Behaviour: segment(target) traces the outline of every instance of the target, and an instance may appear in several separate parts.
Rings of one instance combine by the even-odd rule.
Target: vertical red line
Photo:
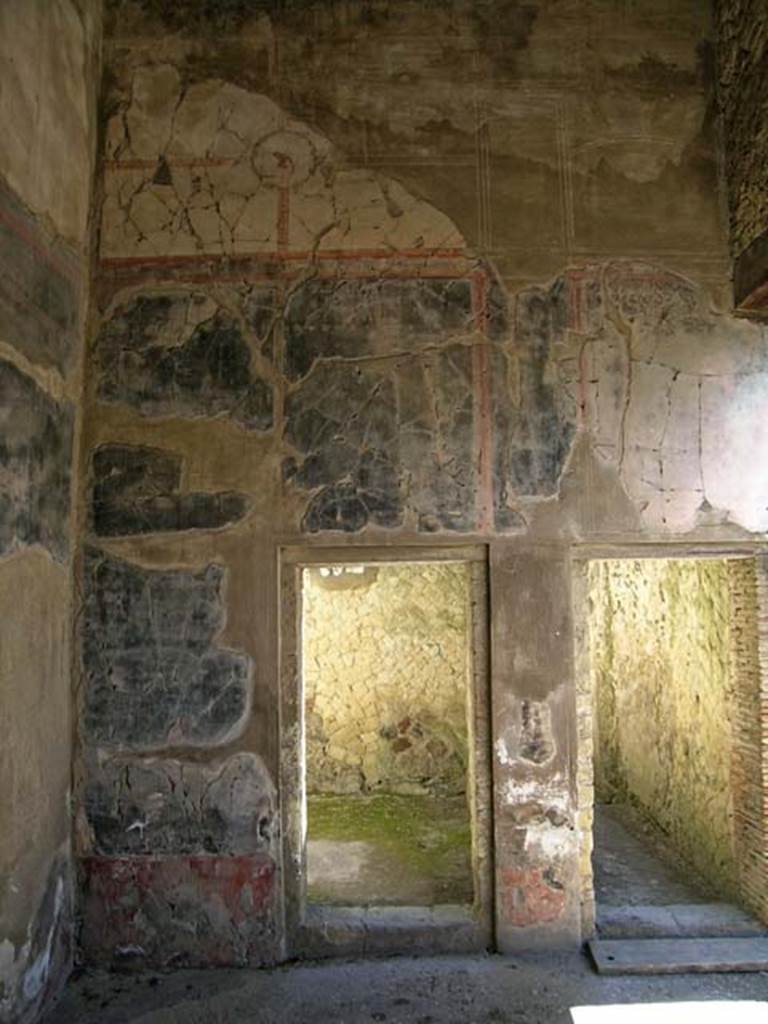
[[[471,278],[474,323],[477,336],[472,352],[473,413],[474,431],[474,453],[476,488],[476,506],[477,526],[480,533],[489,532],[493,526],[493,517],[492,411],[489,364],[489,353],[487,341],[488,318],[487,297],[487,280],[484,271],[477,271]]]
[[[293,169],[293,162],[290,156],[277,150],[274,154],[278,167],[278,197],[277,220],[277,250],[280,255],[285,254],[289,248],[290,234],[290,188]]]
[[[589,394],[588,390],[587,379],[588,368],[587,365],[587,346],[583,342],[579,351],[578,366],[578,421],[580,429],[585,429],[589,423],[588,410]]]
[[[278,189],[277,234],[277,247],[278,253],[282,254],[286,252],[289,246],[290,230],[289,231],[290,217],[290,190],[288,185],[281,185]]]
[[[578,333],[583,333],[583,310],[585,283],[586,275],[578,271],[570,270],[567,275],[569,318],[569,328]]]
[[[570,330],[578,334],[583,334],[585,319],[584,315],[585,293],[588,280],[588,275],[579,271],[570,270],[567,275],[568,301],[568,325]],[[588,381],[588,353],[586,344],[582,342],[578,359],[578,410],[579,428],[584,429],[589,421],[588,410],[589,398]]]

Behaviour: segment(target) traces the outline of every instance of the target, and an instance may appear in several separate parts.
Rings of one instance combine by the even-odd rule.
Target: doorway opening
[[[284,734],[284,743],[295,744],[292,772],[297,813],[286,820],[286,862],[297,869],[287,880],[288,930],[301,953],[347,952],[404,950],[418,933],[421,948],[474,949],[488,945],[490,924],[489,833],[490,814],[484,562],[473,548],[470,557],[392,558],[345,551],[342,557],[307,557],[288,574],[295,588],[296,644],[293,678],[287,681],[295,696],[284,703],[284,717],[295,719],[296,729]]]
[[[592,849],[581,859],[585,931],[601,938],[686,937],[762,934],[766,917],[763,747],[758,632],[756,564],[754,558],[601,558],[584,564],[580,583],[587,615],[580,686],[581,726],[582,833],[591,818]]]
[[[406,563],[383,565],[346,564],[304,568],[302,588],[302,654],[305,712],[307,826],[307,901],[331,905],[471,905],[474,898],[471,859],[471,835],[467,772],[469,748],[468,696],[471,666],[469,576],[467,563]]]

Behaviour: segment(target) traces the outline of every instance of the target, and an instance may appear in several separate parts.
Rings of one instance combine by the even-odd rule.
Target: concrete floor
[[[757,1000],[764,1004],[751,1016],[745,1007],[726,1007],[705,1020],[744,1024],[768,1020],[768,974],[606,978],[596,975],[584,956],[574,955],[505,958],[500,956],[409,958],[294,965],[271,970],[177,971],[168,975],[144,974],[126,976],[104,973],[82,973],[71,985],[45,1024],[289,1024],[406,1024],[571,1024],[570,1008],[598,1004],[617,1004],[599,1024],[627,1024],[627,1004],[725,1000]],[[672,1021],[655,1007],[642,1015],[631,1014],[632,1024],[668,1024]],[[687,1008],[683,1020],[687,1023],[703,1020],[703,1013]]]

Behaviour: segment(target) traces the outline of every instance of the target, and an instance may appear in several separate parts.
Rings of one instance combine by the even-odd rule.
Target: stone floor
[[[310,796],[308,800],[307,893],[309,902],[340,906],[431,906],[443,904],[467,904],[473,901],[470,824],[465,797],[439,797],[380,794],[368,796]]]
[[[561,956],[404,958],[292,965],[272,970],[211,970],[123,976],[105,973],[82,973],[71,985],[45,1024],[284,1024],[482,1024],[572,1024],[570,1008],[598,1005],[609,1007],[604,1013],[577,1012],[577,1024],[763,1024],[768,1018],[768,974],[646,977],[601,977],[595,974],[585,957],[575,953]],[[716,1008],[714,1000],[760,1001],[758,1008],[735,1004]],[[684,1001],[704,1004],[674,1011],[674,1004]],[[645,1013],[635,1004],[654,1003]]]
[[[586,956],[575,953],[508,957],[481,955],[297,963],[273,969],[154,972],[131,974],[85,971],[74,978],[46,1024],[290,1024],[557,1024],[764,1024],[768,1019],[768,973],[631,977],[597,976]],[[648,901],[655,901],[655,912],[679,915],[686,907],[706,916],[712,895],[674,867],[626,810],[598,808],[595,865],[599,900],[628,900],[627,906],[638,913]]]
[[[598,906],[602,904],[614,906],[688,904],[712,902],[716,897],[705,881],[666,849],[659,836],[649,828],[629,806],[616,804],[596,804],[595,811],[593,863],[595,895]]]
[[[595,809],[593,866],[596,903],[596,922],[598,938],[662,938],[741,937],[766,935],[765,927],[746,911],[718,893],[688,865],[681,863],[669,846],[664,836],[646,823],[628,806],[598,804]]]

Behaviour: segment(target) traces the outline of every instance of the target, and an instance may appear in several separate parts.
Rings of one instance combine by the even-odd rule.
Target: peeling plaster
[[[216,562],[238,579],[255,535],[293,541],[385,535],[388,542],[475,532],[503,551],[506,536],[561,542],[628,533],[637,538],[677,538],[690,532],[765,527],[758,466],[768,462],[768,437],[739,430],[735,411],[768,385],[761,333],[711,308],[726,281],[716,188],[717,153],[709,130],[706,17],[692,10],[660,21],[585,5],[579,16],[533,1],[525,17],[509,16],[504,36],[470,5],[404,5],[395,46],[385,27],[344,6],[353,52],[339,39],[332,8],[313,11],[311,27],[297,7],[249,22],[235,49],[216,32],[158,32],[115,39],[104,183],[98,303],[106,329],[128,307],[163,295],[198,294],[209,318],[229,316],[242,334],[252,369],[272,389],[272,419],[257,426],[238,424],[230,393],[219,404],[143,394],[153,359],[174,363],[201,323],[167,321],[127,396],[105,358],[97,443],[130,443],[191,450],[198,493],[217,486],[219,463],[257,451],[235,485],[247,497],[264,494],[251,518],[210,538],[194,533],[122,540],[129,558],[150,550],[156,565]],[[558,652],[543,666],[535,652],[513,666],[514,720],[495,745],[499,784],[498,935],[506,942],[505,926],[561,929],[574,901],[563,880],[575,855],[565,736],[542,697],[570,684],[566,655],[570,613],[544,583],[528,603],[542,622],[529,629]],[[188,925],[167,895],[181,889],[206,916],[221,894],[201,883],[189,853],[166,865],[134,856],[158,821],[142,807],[122,805],[121,837],[131,854],[91,860],[95,944],[158,950],[163,936],[135,934],[125,887],[162,906],[164,936]],[[242,297],[263,287],[275,289],[265,331],[252,330]],[[115,21],[147,26],[135,4],[115,4]],[[516,579],[491,580],[500,608]],[[735,467],[718,490],[714,471],[734,454]],[[121,359],[136,365],[131,331],[120,342]],[[271,721],[269,670],[260,710]],[[219,868],[246,877],[252,865],[227,863]],[[232,953],[230,921],[215,937]],[[244,589],[222,596],[241,612]],[[191,941],[196,956],[207,939],[196,932]],[[264,598],[274,609],[276,595],[267,579]],[[100,932],[105,905],[116,914]],[[153,811],[161,785],[147,795]]]

